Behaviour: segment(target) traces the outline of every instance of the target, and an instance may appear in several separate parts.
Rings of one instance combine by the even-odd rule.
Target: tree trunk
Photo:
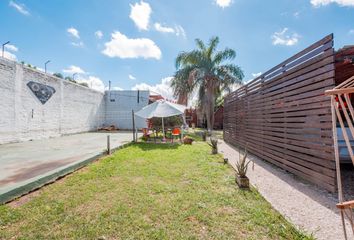
[[[209,133],[211,133],[213,129],[214,121],[214,110],[215,100],[214,87],[212,86],[207,89],[206,100],[206,111],[207,125],[207,129]]]
[[[183,105],[187,106],[188,104],[188,94],[186,93],[180,93],[180,95],[178,97],[177,103]]]

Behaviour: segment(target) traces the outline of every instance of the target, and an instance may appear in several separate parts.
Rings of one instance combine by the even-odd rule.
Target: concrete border
[[[9,202],[40,188],[48,184],[55,182],[59,178],[63,177],[72,173],[84,167],[98,159],[105,156],[110,156],[104,151],[94,156],[89,158],[63,167],[55,170],[51,173],[47,174],[44,174],[37,179],[28,183],[24,183],[24,184],[11,190],[0,195],[0,204],[4,204]],[[130,146],[134,142],[129,142],[121,145],[112,149],[111,150],[111,154],[120,149]]]

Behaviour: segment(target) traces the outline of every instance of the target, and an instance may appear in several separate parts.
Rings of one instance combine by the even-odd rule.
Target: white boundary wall
[[[0,144],[52,137],[68,134],[95,130],[104,124],[105,118],[105,99],[103,93],[72,83],[42,72],[26,67],[19,63],[0,58]],[[53,87],[56,91],[53,95],[44,105],[40,102],[27,85],[29,81],[41,83]]]
[[[110,125],[114,125],[121,129],[132,129],[132,110],[136,112],[146,106],[149,102],[149,91],[145,90],[114,90],[110,92],[108,90],[106,93],[106,107],[105,124]],[[139,129],[147,127],[147,123],[146,119],[135,116],[135,126]]]

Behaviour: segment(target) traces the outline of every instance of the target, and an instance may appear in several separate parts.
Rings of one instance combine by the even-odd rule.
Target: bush
[[[182,126],[183,122],[182,116],[174,116],[170,117],[164,118],[164,126],[168,128],[178,127]],[[162,118],[153,118],[151,119],[153,127],[157,128],[161,128],[162,126]]]

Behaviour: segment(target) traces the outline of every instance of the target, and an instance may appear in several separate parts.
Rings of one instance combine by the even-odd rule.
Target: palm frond
[[[196,45],[201,49],[199,50],[205,51],[206,49],[204,42],[200,39],[196,38],[198,39],[195,39]]]
[[[180,52],[177,56],[175,61],[175,65],[176,69],[180,68],[183,63],[184,60],[182,60],[186,58],[184,57],[189,53],[185,52]]]
[[[216,37],[213,37],[209,40],[208,47],[206,51],[206,55],[210,60],[212,55],[215,52],[216,48],[219,43],[219,37],[215,36]]]
[[[176,67],[177,69],[188,65],[198,65],[201,63],[205,62],[205,58],[202,52],[198,50],[194,50],[190,52],[183,52],[178,55],[176,59]]]
[[[227,64],[219,66],[216,69],[217,75],[221,76],[225,81],[225,83],[233,84],[238,83],[240,84],[241,83],[244,76],[244,74],[240,67],[237,66],[233,64]]]
[[[173,91],[174,95],[174,97],[178,98],[179,100],[184,99],[186,103],[187,101],[188,103],[188,99],[196,87],[197,86],[195,76],[193,76],[194,72],[195,72],[196,66],[192,65],[188,65],[176,71],[170,85]]]
[[[213,63],[216,65],[220,64],[223,61],[229,60],[233,60],[236,56],[236,52],[233,49],[227,48],[225,50],[217,52],[215,55],[214,60],[213,58]]]

